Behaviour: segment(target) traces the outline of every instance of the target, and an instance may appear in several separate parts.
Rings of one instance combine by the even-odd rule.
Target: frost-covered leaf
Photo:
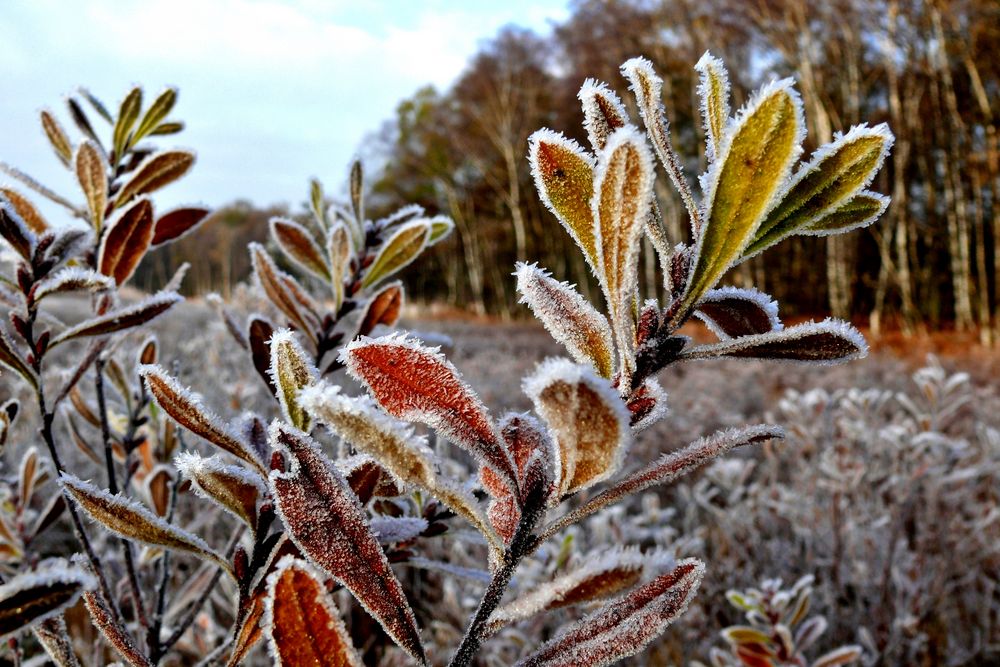
[[[300,305],[284,280],[288,276],[279,270],[261,244],[251,243],[249,248],[256,278],[267,297],[283,314],[303,332],[310,332],[312,327]]]
[[[67,473],[63,473],[60,478],[61,483],[79,505],[97,522],[116,535],[143,543],[176,551],[185,552],[215,563],[231,574],[231,568],[228,562],[214,551],[199,537],[168,523],[137,502],[122,495],[114,495]]]
[[[145,381],[147,387],[161,408],[180,425],[230,454],[249,464],[263,475],[267,475],[267,470],[253,450],[215,415],[203,406],[199,398],[185,389],[161,367],[157,365],[144,365],[139,368],[138,373]]]
[[[334,296],[334,309],[339,311],[344,299],[344,282],[348,276],[349,265],[352,254],[352,244],[349,230],[342,221],[330,228],[327,238],[327,249],[330,271],[330,281]]]
[[[727,126],[718,157],[704,177],[706,221],[696,247],[696,256],[682,311],[694,306],[742,254],[752,240],[761,222],[776,200],[801,149],[805,128],[802,113],[802,104],[789,78],[766,85],[755,93],[748,103]]]
[[[115,206],[119,207],[127,203],[134,197],[144,194],[150,193],[167,185],[182,177],[188,171],[195,161],[194,153],[182,150],[170,150],[155,153],[144,160],[136,169],[130,179],[122,185],[115,198]]]
[[[105,639],[126,662],[131,667],[154,667],[142,650],[137,646],[129,635],[116,620],[103,599],[91,592],[86,592],[83,596],[85,606],[93,623]]]
[[[140,114],[142,103],[142,90],[138,87],[133,87],[122,101],[113,130],[112,143],[114,154],[119,157],[123,155],[131,136],[131,132]]]
[[[34,634],[50,658],[57,667],[79,667],[80,664],[76,656],[69,633],[63,616],[59,615],[42,621],[34,629]]]
[[[277,390],[277,397],[285,419],[298,429],[307,432],[311,429],[311,420],[307,412],[299,405],[298,394],[302,389],[315,383],[317,379],[317,371],[296,339],[294,333],[286,328],[272,334],[270,341],[270,373],[273,384]]]
[[[341,357],[351,375],[365,384],[375,399],[386,412],[399,419],[426,423],[446,437],[472,453],[508,483],[511,488],[517,488],[513,467],[494,424],[481,400],[462,380],[456,368],[440,354],[437,348],[428,348],[405,336],[391,335],[376,339],[358,338],[343,349]]]
[[[630,420],[633,434],[641,431],[664,418],[668,411],[668,394],[655,378],[646,378],[641,385],[632,392],[626,405],[631,415]]]
[[[542,424],[530,414],[509,413],[502,418],[499,426],[504,442],[514,461],[521,489],[521,498],[516,497],[502,480],[485,467],[480,470],[480,481],[491,496],[488,517],[496,532],[508,543],[512,540],[522,515],[522,506],[527,497],[527,488],[530,484],[529,475],[541,474],[541,483],[548,487],[544,495],[547,502],[555,491],[556,471],[556,454],[555,447]]]
[[[268,578],[263,623],[267,637],[269,651],[276,664],[282,667],[359,667],[363,664],[355,649],[335,603],[323,584],[323,577],[307,562],[285,556]]]
[[[303,269],[322,279],[329,281],[331,277],[329,268],[321,250],[309,232],[301,225],[294,221],[283,218],[271,218],[270,223],[270,230],[272,238],[290,260]]]
[[[0,187],[0,193],[9,203],[17,214],[31,231],[37,234],[41,234],[49,229],[49,225],[41,214],[37,209],[32,202],[15,190],[9,187]]]
[[[104,232],[98,254],[98,268],[101,274],[113,277],[118,285],[124,284],[133,273],[148,250],[154,233],[154,223],[152,202],[143,196],[122,211]]]
[[[216,456],[203,457],[194,452],[182,452],[175,460],[175,465],[182,475],[193,482],[194,489],[199,495],[216,503],[229,512],[246,523],[251,529],[255,529],[257,517],[256,504],[258,499],[266,490],[260,476],[249,471],[245,467],[225,463]]]
[[[818,149],[810,161],[802,165],[782,194],[779,202],[767,215],[757,230],[753,242],[746,250],[746,255],[752,255],[811,225],[837,210],[841,205],[846,203],[870,183],[881,166],[893,142],[893,136],[884,123],[874,127],[854,126],[844,135],[836,137],[834,141]]]
[[[890,202],[890,198],[884,195],[863,190],[835,210],[805,225],[797,230],[798,234],[813,236],[825,236],[843,233],[866,227],[872,224],[885,212]]]
[[[782,325],[778,315],[778,304],[768,295],[755,289],[725,287],[708,291],[698,305],[697,315],[721,339],[735,338],[756,334],[762,334],[781,329]]]
[[[159,94],[150,105],[143,117],[133,135],[132,145],[138,140],[162,128],[162,123],[173,108],[177,99],[177,89],[168,87]]]
[[[730,112],[729,102],[730,88],[728,73],[723,62],[706,51],[695,66],[701,78],[698,91],[701,102],[701,110],[707,142],[707,159],[710,164],[720,152],[722,139],[724,135]]]
[[[430,234],[427,241],[428,245],[433,245],[447,238],[453,232],[455,225],[451,218],[442,215],[438,215],[429,219],[431,227]]]
[[[605,83],[587,78],[578,93],[584,116],[584,126],[588,134],[588,138],[593,149],[597,151],[604,149],[608,139],[614,131],[628,124],[628,114],[621,100]]]
[[[107,165],[101,153],[94,143],[88,139],[84,139],[77,149],[74,162],[76,176],[86,199],[90,223],[99,230],[103,223],[108,197]]]
[[[652,188],[654,179],[653,162],[645,140],[634,127],[626,127],[613,132],[599,156],[594,188],[593,214],[597,223],[596,238],[601,277],[609,309],[609,317],[617,338],[616,342],[621,356],[623,368],[631,362],[635,337],[632,308],[638,285],[638,257],[644,225],[652,200]]]
[[[376,326],[381,325],[392,327],[398,320],[401,312],[403,300],[403,288],[401,283],[394,282],[380,288],[378,292],[368,300],[364,314],[358,329],[358,335],[367,335],[373,331]]]
[[[837,667],[841,665],[845,665],[860,661],[862,654],[862,648],[857,645],[850,645],[841,647],[822,655],[811,663],[811,667]]]
[[[22,358],[20,353],[9,338],[4,330],[0,327],[0,365],[6,366],[20,375],[34,387],[38,387],[38,380],[34,372],[25,362]]]
[[[247,611],[235,632],[233,646],[226,667],[236,667],[242,664],[244,659],[263,637],[263,629],[261,623],[263,619],[265,591],[258,591],[248,602],[249,611]]]
[[[574,141],[548,129],[535,131],[529,139],[529,161],[537,190],[542,201],[557,218],[584,253],[591,267],[597,272],[599,266],[594,217],[590,205],[594,195],[594,158]]]
[[[544,270],[533,264],[518,263],[516,273],[518,290],[521,302],[527,304],[535,315],[558,342],[562,343],[577,362],[591,364],[600,376],[610,378],[614,371],[614,356],[611,329],[606,317],[599,312],[569,284],[555,280]]]
[[[387,516],[373,516],[370,523],[371,530],[381,544],[386,545],[396,544],[413,540],[420,536],[429,526],[428,521],[421,517],[415,517],[403,516],[399,517]]]
[[[445,478],[437,473],[440,463],[426,443],[426,439],[413,433],[412,428],[382,413],[368,397],[349,397],[341,394],[339,387],[321,382],[303,392],[299,398],[303,407],[336,434],[361,452],[370,456],[403,483],[423,488],[477,528],[493,546],[499,548],[500,542],[479,509],[475,500],[457,481]]]
[[[277,390],[270,372],[271,359],[270,340],[274,332],[272,324],[266,318],[255,316],[250,319],[248,330],[247,342],[255,369],[268,386],[272,394],[277,398]]]
[[[613,389],[607,380],[596,375],[588,368],[563,359],[548,359],[540,365],[533,374],[524,380],[524,392],[534,402],[535,410],[545,421],[556,444],[557,477],[561,496],[589,487],[609,477],[621,467],[625,453],[630,442],[629,413],[618,392]]]
[[[565,515],[546,528],[540,540],[544,540],[566,527],[578,522],[603,508],[616,503],[626,496],[642,492],[651,487],[669,483],[736,447],[784,437],[784,431],[779,427],[768,425],[756,425],[723,431],[701,439],[677,451],[667,454],[640,470],[627,476]]]
[[[74,291],[81,291],[98,292],[110,290],[115,286],[114,280],[110,277],[89,269],[85,269],[78,267],[69,267],[61,270],[43,280],[35,287],[33,297],[36,303],[50,295]]]
[[[845,322],[828,318],[822,322],[810,322],[763,334],[749,335],[712,344],[693,346],[680,353],[682,359],[706,359],[722,357],[789,360],[810,362],[837,363],[865,357],[868,352],[867,344],[859,331]]]
[[[181,238],[194,229],[207,218],[211,211],[210,209],[201,207],[180,207],[167,212],[162,215],[156,220],[151,245],[155,247]]]
[[[638,109],[656,153],[685,204],[691,219],[693,231],[697,234],[700,228],[700,214],[693,200],[690,190],[671,142],[668,122],[662,102],[662,80],[649,60],[637,56],[623,63],[620,70],[630,83],[630,88],[636,98]]]
[[[358,223],[363,222],[365,212],[364,207],[363,184],[363,168],[360,160],[356,160],[352,165],[349,182],[351,202],[354,218]]]
[[[52,339],[50,349],[61,343],[79,338],[105,335],[134,328],[147,323],[165,312],[184,299],[174,292],[160,292],[134,305],[114,310],[84,321],[64,331]]]
[[[648,566],[657,564],[665,558],[660,554],[645,554],[634,548],[615,547],[603,553],[589,553],[581,558],[582,565],[549,581],[541,583],[530,591],[526,591],[511,602],[495,611],[490,620],[491,629],[530,618],[543,612],[612,597],[637,584]]]
[[[68,167],[71,163],[73,155],[73,151],[72,146],[64,130],[49,110],[42,110],[40,113],[40,118],[43,129],[56,154],[64,165]]]
[[[30,261],[36,242],[35,235],[17,212],[14,206],[8,201],[6,197],[0,196],[0,235],[13,249],[19,255],[26,261]]]
[[[427,245],[431,230],[431,224],[425,218],[400,225],[391,236],[383,242],[371,265],[367,268],[361,283],[362,288],[369,288],[402,269],[415,260]]]
[[[636,654],[657,637],[673,622],[683,614],[701,582],[705,564],[694,559],[686,559],[678,564],[676,568],[635,589],[623,597],[608,604],[565,629],[536,652],[518,663],[518,667],[573,667],[583,665],[590,667],[602,667]]]
[[[377,540],[368,526],[366,514],[349,488],[346,481],[321,452],[317,443],[304,434],[275,421],[269,430],[272,449],[283,453],[291,464],[288,472],[272,470],[269,480],[276,507],[294,544],[313,562],[346,587],[381,625],[394,641],[420,663],[424,664],[424,655],[415,618],[401,586]]]
[[[81,568],[63,561],[48,563],[37,570],[19,573],[8,579],[0,587],[0,639],[5,639],[74,605],[82,593],[96,586],[96,581],[92,575]]]

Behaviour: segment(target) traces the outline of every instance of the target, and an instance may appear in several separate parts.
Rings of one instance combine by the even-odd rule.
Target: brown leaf
[[[567,628],[532,655],[518,663],[518,667],[602,667],[636,654],[657,637],[684,612],[700,584],[704,571],[704,564],[694,559],[685,559],[673,570],[634,590],[618,600],[612,602]]]
[[[139,199],[119,214],[115,221],[111,223],[103,237],[98,254],[98,266],[100,273],[113,277],[118,285],[124,284],[133,273],[149,248],[153,233],[153,210],[151,201],[145,197]]]
[[[201,224],[211,213],[210,209],[199,207],[183,207],[166,212],[156,220],[151,245],[155,247],[181,238]]]
[[[694,346],[683,351],[680,356],[684,359],[708,359],[722,357],[753,359],[773,359],[825,363],[838,363],[865,357],[869,351],[864,338],[853,326],[838,320],[828,319],[822,322],[810,322],[763,334],[749,335],[713,344]]]
[[[375,327],[380,324],[390,327],[394,325],[399,318],[403,301],[403,288],[400,282],[394,282],[383,287],[373,296],[369,299],[365,313],[358,330],[358,334],[364,336],[370,334]]]
[[[277,397],[277,389],[270,372],[271,355],[270,350],[270,340],[274,332],[273,327],[269,321],[260,317],[254,317],[249,323],[248,341],[254,366],[260,376],[266,383],[274,396]]]
[[[231,565],[214,551],[200,538],[164,521],[142,505],[122,495],[114,495],[64,472],[60,478],[64,488],[71,494],[77,503],[97,522],[111,532],[125,538],[175,551],[185,552],[215,563],[232,575]]]
[[[0,328],[0,364],[8,367],[20,375],[34,387],[38,387],[38,381],[34,372],[25,362],[21,357],[20,353],[7,336],[5,331]]]
[[[0,192],[6,199],[25,223],[29,229],[37,234],[43,233],[49,229],[49,225],[41,214],[29,200],[14,189],[7,187],[0,187]]]
[[[115,621],[113,616],[103,600],[96,595],[88,592],[84,594],[84,603],[94,625],[98,628],[105,639],[131,667],[153,667],[152,663],[137,646],[125,630]]]
[[[263,624],[266,630],[270,652],[276,664],[285,667],[359,667],[363,664],[342,621],[335,603],[323,584],[324,577],[306,562],[290,557],[284,557],[275,570],[268,578]]]
[[[52,661],[59,667],[79,667],[79,662],[74,651],[72,642],[64,619],[62,615],[47,619],[34,628],[35,635]]]
[[[607,478],[619,469],[630,441],[630,415],[618,392],[611,387],[609,381],[594,374],[589,368],[556,358],[545,360],[524,383],[525,393],[532,399],[536,411],[545,421],[556,444],[557,477],[560,497],[588,487]]]
[[[100,152],[92,141],[85,139],[78,147],[75,158],[75,169],[77,178],[86,198],[91,223],[95,229],[100,229],[103,223],[108,197],[107,165]]]
[[[558,342],[563,344],[577,362],[591,364],[601,377],[611,378],[614,371],[614,352],[611,329],[606,317],[599,312],[569,284],[555,280],[544,270],[533,264],[518,263],[515,274],[521,302],[527,304],[535,315]]]
[[[119,207],[128,203],[134,197],[155,191],[182,177],[194,163],[195,157],[191,152],[179,150],[170,150],[153,154],[141,163],[128,181],[124,183],[116,195],[115,206]]]
[[[261,623],[264,612],[264,592],[258,592],[249,601],[250,609],[241,622],[235,634],[234,646],[226,667],[237,667],[263,637],[263,630]]]
[[[383,627],[394,641],[422,665],[426,661],[414,616],[401,586],[368,524],[366,515],[344,479],[320,451],[318,445],[306,435],[276,421],[270,428],[271,447],[286,454],[291,463],[290,472],[272,471],[269,479],[276,506],[293,541],[308,558],[345,586]]]
[[[198,495],[211,500],[247,524],[251,529],[255,529],[257,521],[257,512],[256,507],[258,498],[265,493],[265,487],[259,476],[240,466],[227,464],[215,456],[205,458],[194,452],[183,452],[175,459],[175,465],[185,477],[191,480]]]
[[[372,395],[385,411],[399,419],[426,423],[454,442],[472,453],[516,490],[517,484],[513,466],[495,426],[486,409],[478,397],[461,379],[457,369],[436,350],[402,336],[391,335],[376,339],[360,338],[344,348],[341,357],[351,375],[366,385]]]
[[[598,151],[604,148],[610,135],[616,130],[628,124],[629,118],[626,110],[620,98],[605,84],[592,79],[586,79],[578,94],[584,115],[584,126],[587,131],[589,140],[593,149]]]
[[[271,218],[270,223],[271,236],[287,257],[300,267],[318,277],[328,281],[331,279],[331,273],[322,251],[308,231],[301,225],[291,220],[280,218]]]
[[[277,268],[273,261],[260,244],[252,243],[249,248],[256,278],[267,297],[282,313],[304,333],[312,336],[312,326],[283,279],[287,276]]]
[[[748,335],[767,333],[781,328],[781,323],[778,317],[778,304],[768,295],[754,289],[726,287],[720,289],[710,290],[698,305],[697,315],[720,339],[735,338]]]
[[[51,113],[47,109],[40,112],[41,123],[44,131],[52,146],[60,160],[67,167],[71,164],[73,151],[69,140],[65,132]]]
[[[678,451],[667,454],[640,470],[629,475],[546,527],[539,540],[543,541],[568,526],[578,522],[603,508],[616,503],[628,495],[639,493],[653,486],[669,483],[736,447],[784,437],[784,431],[779,427],[768,425],[756,425],[719,432],[699,440]]]
[[[134,328],[147,323],[165,312],[184,299],[174,292],[160,292],[134,305],[111,311],[105,314],[84,321],[64,331],[53,339],[49,345],[50,349],[61,343],[79,338],[105,335]]]
[[[252,449],[230,429],[222,424],[220,419],[202,406],[200,400],[182,387],[158,365],[140,367],[138,372],[161,408],[182,426],[227,452],[249,464],[263,475],[267,475],[267,470]]]
[[[19,254],[23,259],[30,262],[36,241],[35,236],[26,223],[17,212],[14,206],[0,195],[0,236],[9,243],[13,250]]]
[[[92,575],[78,567],[58,562],[52,562],[38,570],[15,575],[0,586],[0,639],[5,639],[72,606],[83,592],[95,586],[96,582]]]

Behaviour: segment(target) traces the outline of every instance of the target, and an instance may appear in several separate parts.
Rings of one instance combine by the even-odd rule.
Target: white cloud
[[[523,0],[504,4],[397,0],[379,3],[255,0],[162,0],[134,1],[94,0],[85,4],[37,0],[29,3],[4,3],[0,8],[0,63],[6,78],[0,109],[6,127],[37,128],[36,109],[43,104],[57,105],[60,97],[82,83],[113,104],[136,82],[142,82],[149,95],[165,85],[178,85],[181,91],[177,114],[189,124],[180,142],[198,147],[199,163],[193,175],[164,196],[164,205],[183,200],[203,200],[215,206],[242,195],[262,204],[278,200],[297,201],[303,198],[306,180],[315,174],[333,182],[340,178],[363,136],[392,116],[397,101],[428,83],[444,88],[457,77],[480,43],[508,21],[543,29],[548,19],[565,16],[565,0],[555,0],[549,5]],[[40,132],[20,131],[0,136],[0,157],[59,187],[73,187],[51,157]]]

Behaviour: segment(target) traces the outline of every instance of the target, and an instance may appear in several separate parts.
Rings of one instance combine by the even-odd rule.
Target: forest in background
[[[399,104],[395,116],[367,141],[361,155],[375,171],[372,212],[389,211],[408,201],[451,216],[458,226],[452,238],[426,253],[405,275],[411,299],[441,302],[478,313],[505,316],[518,313],[511,271],[517,259],[534,259],[596,300],[599,289],[571,240],[537,198],[526,158],[528,135],[544,126],[584,140],[577,92],[586,77],[593,76],[624,92],[618,65],[636,54],[649,58],[664,78],[664,100],[674,140],[692,185],[705,164],[693,65],[706,50],[723,59],[731,71],[735,108],[763,81],[776,76],[794,76],[804,101],[809,128],[807,152],[859,121],[888,122],[897,139],[891,155],[873,189],[892,196],[892,206],[877,224],[859,233],[828,238],[796,237],[738,267],[726,282],[765,289],[781,302],[787,314],[825,313],[910,333],[942,328],[977,330],[984,343],[1000,338],[1000,139],[997,135],[1000,91],[1000,5],[995,0],[827,1],[807,4],[791,0],[581,0],[572,4],[570,17],[546,36],[509,26],[482,47],[459,80],[447,91],[424,88]],[[194,258],[189,289],[229,291],[250,272],[245,243],[266,238],[266,219],[286,209],[240,202],[219,211],[210,225],[148,260],[138,285],[162,284],[177,264]],[[677,242],[688,240],[682,205],[662,177],[656,191],[667,226]],[[659,289],[654,251],[647,246],[640,261],[644,292]]]

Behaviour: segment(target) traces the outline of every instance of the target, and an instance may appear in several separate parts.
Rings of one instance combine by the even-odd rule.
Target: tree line
[[[598,302],[598,285],[568,237],[537,197],[526,158],[528,135],[545,126],[584,142],[577,91],[588,76],[625,91],[618,65],[636,54],[649,58],[664,78],[664,100],[675,144],[692,187],[705,164],[694,64],[707,49],[725,61],[731,72],[735,108],[763,81],[773,77],[794,76],[806,108],[808,152],[862,120],[889,123],[897,141],[874,189],[892,196],[892,206],[878,223],[859,233],[828,238],[798,237],[739,266],[726,281],[739,286],[753,285],[776,296],[791,316],[830,312],[878,328],[898,327],[908,334],[941,328],[978,331],[985,343],[1000,336],[1000,143],[997,132],[1000,84],[1000,5],[993,0],[828,0],[812,3],[784,0],[576,0],[567,19],[546,35],[508,26],[482,46],[458,80],[447,91],[426,87],[399,103],[394,117],[364,143],[367,165],[378,165],[370,211],[391,211],[404,202],[418,202],[431,212],[451,215],[457,232],[406,270],[411,299],[442,302],[479,313],[508,316],[520,313],[510,273],[516,260],[533,258]],[[140,282],[156,283],[181,261],[194,257],[189,287],[227,291],[249,271],[245,242],[266,238],[266,218],[285,209],[261,210],[243,202],[223,209],[199,236],[170,246],[168,256],[154,258]],[[663,177],[656,192],[669,231],[678,242],[686,240],[683,206]],[[651,294],[660,285],[654,250],[647,245],[641,259],[643,290]]]
[[[810,4],[789,0],[623,0],[574,2],[570,17],[546,36],[510,26],[484,45],[459,80],[446,92],[425,88],[399,104],[395,118],[376,136],[374,149],[386,163],[375,189],[387,207],[409,200],[452,216],[458,227],[456,236],[409,270],[412,296],[499,314],[516,312],[513,283],[508,274],[516,259],[534,258],[597,299],[597,284],[565,233],[537,199],[526,159],[528,135],[546,126],[583,141],[577,91],[587,77],[596,77],[622,92],[625,86],[617,66],[633,55],[647,56],[665,78],[664,102],[689,181],[704,169],[703,134],[696,101],[697,75],[692,66],[706,49],[725,60],[732,73],[734,102],[741,104],[753,88],[772,76],[793,76],[802,94],[809,126],[807,151],[863,119],[890,124],[897,141],[876,190],[892,195],[893,203],[882,220],[862,233],[828,238],[800,238],[755,258],[729,276],[731,284],[758,286],[798,313],[825,312],[913,332],[932,327],[978,328],[987,340],[999,330],[1000,224],[997,116],[1000,111],[1000,5],[991,1],[891,1],[832,0]],[[678,241],[686,240],[681,203],[662,178],[657,193],[668,227]],[[653,249],[647,247],[642,259],[645,290],[658,286]],[[801,290],[803,282],[821,289]]]

